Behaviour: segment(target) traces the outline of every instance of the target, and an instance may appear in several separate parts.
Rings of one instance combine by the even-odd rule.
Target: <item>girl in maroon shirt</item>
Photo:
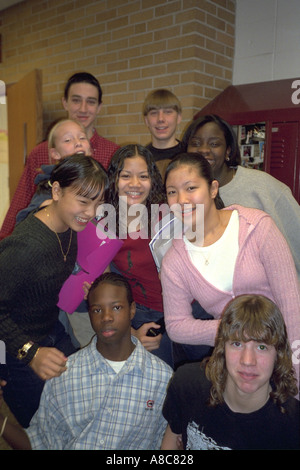
[[[162,180],[151,153],[148,149],[140,145],[131,144],[118,149],[112,158],[108,169],[109,185],[106,195],[106,203],[113,205],[116,212],[116,233],[118,237],[124,240],[124,244],[114,259],[110,270],[119,272],[128,279],[131,285],[137,307],[135,316],[132,322],[132,333],[139,339],[146,349],[150,351],[173,366],[170,340],[165,332],[156,336],[148,336],[150,327],[154,332],[160,328],[159,322],[163,322],[163,308],[161,284],[155,263],[149,247],[153,226],[158,220],[160,212],[159,207],[166,202]]]

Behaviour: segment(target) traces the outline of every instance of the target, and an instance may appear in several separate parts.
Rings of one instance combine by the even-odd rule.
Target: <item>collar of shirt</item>
[[[136,346],[134,350],[127,360],[125,364],[119,374],[125,374],[129,372],[134,369],[136,373],[143,374],[145,369],[146,355],[146,351],[137,338],[131,335],[131,340]],[[97,337],[95,336],[92,340],[90,347],[86,347],[90,350],[86,352],[88,353],[90,358],[90,367],[95,370],[101,370],[106,373],[112,374],[116,374],[106,360],[102,355],[97,349],[96,345]]]

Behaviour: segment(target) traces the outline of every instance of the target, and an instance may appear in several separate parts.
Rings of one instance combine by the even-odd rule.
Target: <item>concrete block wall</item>
[[[183,118],[179,132],[179,137],[194,114],[232,82],[235,28],[235,0],[28,0],[0,12],[0,32],[2,39],[2,61],[0,65],[0,78],[8,84],[16,82],[35,68],[41,69],[43,76],[43,106],[44,131],[54,119],[65,116],[61,103],[64,84],[70,75],[78,71],[87,71],[97,76],[103,89],[103,107],[97,122],[97,128],[100,134],[120,144],[131,142],[148,143],[149,136],[141,114],[142,104],[147,93],[154,88],[166,87],[178,96],[183,106]]]

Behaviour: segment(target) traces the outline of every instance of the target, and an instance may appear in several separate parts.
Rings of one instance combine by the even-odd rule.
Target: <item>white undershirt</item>
[[[124,361],[113,361],[106,359],[107,363],[112,367],[116,374],[120,372],[120,371],[123,367],[126,362],[126,360]]]
[[[184,236],[184,241],[193,265],[195,266],[205,279],[217,288],[224,291],[231,291],[235,265],[238,253],[239,247],[238,239],[239,235],[239,222],[238,211],[234,210],[231,216],[228,224],[221,238],[211,245],[204,247],[199,247],[191,243]]]

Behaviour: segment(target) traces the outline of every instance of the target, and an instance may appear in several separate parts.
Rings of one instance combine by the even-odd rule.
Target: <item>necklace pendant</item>
[[[62,246],[61,240],[60,239],[54,227],[53,226],[53,230],[55,234],[58,241],[60,247],[61,253],[63,257],[64,262],[66,262],[67,258],[68,255],[70,250],[72,239],[72,229],[70,229],[70,236],[68,248],[66,253],[64,253]],[[48,217],[49,217],[49,213],[48,212],[47,207],[45,207],[45,212],[47,216]],[[50,227],[49,227],[50,229],[52,228]]]

